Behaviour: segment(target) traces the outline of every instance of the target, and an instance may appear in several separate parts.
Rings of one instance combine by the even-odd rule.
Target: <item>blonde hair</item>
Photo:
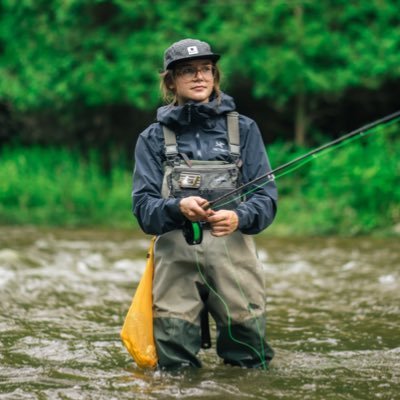
[[[175,73],[174,69],[169,69],[160,73],[160,90],[162,94],[162,97],[165,103],[171,105],[178,105],[178,99],[175,92],[173,88],[175,80]],[[218,104],[220,104],[221,96],[220,83],[221,77],[221,73],[217,65],[213,64],[215,69],[214,78],[214,87],[213,91],[217,99]]]

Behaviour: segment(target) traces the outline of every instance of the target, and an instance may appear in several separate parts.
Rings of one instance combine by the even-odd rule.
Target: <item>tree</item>
[[[306,132],[316,113],[315,106],[317,98],[341,96],[349,88],[360,86],[370,88],[377,88],[386,81],[400,78],[400,17],[398,12],[400,5],[398,0],[362,1],[357,2],[296,0],[288,1],[273,0],[268,2],[258,0],[251,2],[218,2],[217,18],[224,21],[215,35],[224,41],[225,53],[229,55],[226,59],[226,65],[231,75],[252,81],[254,97],[269,99],[277,107],[292,102],[294,106],[295,136],[297,144],[305,144]]]
[[[165,48],[173,42],[185,37],[194,37],[210,41],[215,49],[223,54],[221,63],[231,89],[241,81],[246,81],[251,85],[254,98],[266,100],[277,109],[292,108],[296,143],[303,144],[307,139],[307,133],[318,113],[316,106],[318,99],[340,97],[350,88],[357,87],[379,88],[386,81],[400,78],[400,27],[399,0],[377,0],[350,2],[342,0],[331,1],[295,0],[254,0],[250,1],[224,0],[201,2],[197,0],[95,0],[3,0],[0,6],[0,102],[11,103],[19,111],[40,111],[47,110],[62,115],[68,110],[97,107],[106,109],[112,106],[129,105],[141,110],[150,110],[160,103],[158,88],[158,73],[162,68],[162,54]]]

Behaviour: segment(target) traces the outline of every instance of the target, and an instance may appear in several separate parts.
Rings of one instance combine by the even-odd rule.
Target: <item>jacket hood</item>
[[[201,123],[214,118],[215,117],[235,110],[236,107],[233,98],[226,94],[221,92],[221,100],[219,104],[217,99],[215,96],[211,98],[210,102],[204,103],[189,102],[182,106],[177,106],[169,105],[161,107],[157,110],[157,121],[168,126],[178,126],[182,127],[196,122]]]

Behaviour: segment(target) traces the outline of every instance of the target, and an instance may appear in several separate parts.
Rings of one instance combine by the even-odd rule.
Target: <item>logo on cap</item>
[[[188,54],[191,55],[198,54],[199,52],[197,46],[189,46],[191,47],[187,47]]]

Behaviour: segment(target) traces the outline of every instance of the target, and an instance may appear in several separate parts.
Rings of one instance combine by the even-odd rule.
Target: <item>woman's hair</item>
[[[162,94],[163,99],[166,104],[174,105],[178,105],[178,100],[175,91],[171,87],[173,86],[176,76],[175,69],[168,69],[160,73],[160,90]],[[214,93],[217,100],[218,104],[220,103],[221,94],[220,85],[221,73],[217,65],[218,64],[213,64],[214,70]]]

